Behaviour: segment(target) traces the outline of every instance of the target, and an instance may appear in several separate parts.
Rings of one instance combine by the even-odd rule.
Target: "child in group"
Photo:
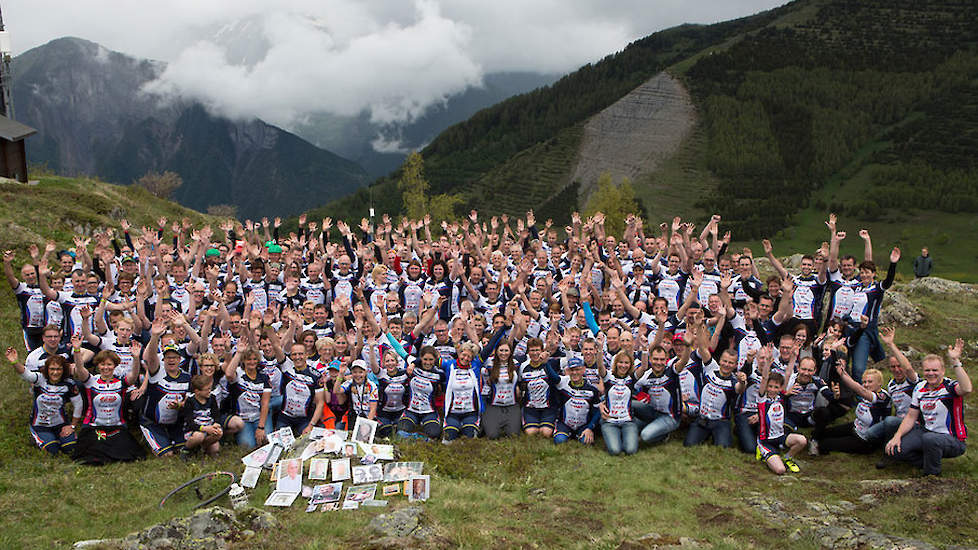
[[[220,449],[220,440],[223,434],[220,422],[220,414],[218,405],[215,397],[211,395],[213,383],[212,377],[204,375],[195,375],[191,381],[191,385],[193,396],[185,400],[180,411],[180,419],[184,427],[186,441],[182,453],[184,457],[194,449],[200,447],[211,457],[216,456]]]
[[[801,470],[792,457],[806,447],[807,441],[803,435],[796,433],[785,434],[785,420],[787,408],[787,398],[783,392],[785,380],[783,374],[770,372],[770,365],[762,363],[762,380],[760,386],[764,392],[757,402],[759,423],[756,456],[757,460],[764,460],[770,470],[779,476],[789,471],[796,474]],[[777,453],[787,446],[787,452],[782,456]]]

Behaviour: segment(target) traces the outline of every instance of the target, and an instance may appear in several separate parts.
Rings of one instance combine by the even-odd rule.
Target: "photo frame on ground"
[[[384,465],[384,481],[389,482],[406,481],[412,477],[423,474],[423,462],[392,462]]]
[[[313,486],[312,494],[310,498],[310,502],[317,504],[335,502],[339,501],[342,495],[342,482]]]
[[[294,501],[298,497],[298,493],[290,493],[278,491],[274,491],[269,496],[263,505],[267,506],[286,507],[291,506]]]
[[[362,417],[358,416],[354,425],[352,441],[369,444],[373,443],[374,436],[378,426],[378,422]]]
[[[354,484],[358,484],[375,483],[383,480],[383,473],[382,466],[378,464],[370,464],[372,465],[356,466],[352,466],[352,476]]]
[[[246,466],[241,478],[241,486],[254,489],[259,479],[261,472],[261,467],[256,467]]]
[[[410,492],[407,494],[409,502],[427,501],[430,495],[430,476],[426,475],[413,477],[409,480]]]
[[[308,479],[313,480],[326,480],[328,471],[329,459],[321,458],[318,458],[309,460],[309,466]]]
[[[302,460],[298,458],[284,460],[280,462],[276,482],[276,492],[288,492],[301,493],[302,489]]]
[[[345,500],[348,501],[362,502],[366,500],[372,500],[376,494],[376,484],[369,485],[363,485],[359,486],[355,485],[348,488]]]

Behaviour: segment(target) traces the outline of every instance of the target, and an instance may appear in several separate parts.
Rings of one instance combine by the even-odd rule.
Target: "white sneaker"
[[[815,456],[819,455],[819,446],[817,440],[813,439],[809,441],[808,448],[808,455]]]
[[[453,442],[453,440],[442,439],[442,444],[447,446],[452,444]]]

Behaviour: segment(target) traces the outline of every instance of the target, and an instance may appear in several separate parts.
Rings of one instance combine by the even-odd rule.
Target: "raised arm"
[[[762,243],[766,256],[769,260],[774,268],[783,279],[789,276],[788,272],[777,258],[773,254],[773,246],[770,240],[764,239]]]
[[[947,353],[951,366],[955,373],[958,383],[956,390],[958,395],[963,397],[969,394],[973,391],[972,381],[963,366],[961,360],[964,344],[963,339],[958,338],[953,346],[947,347]]]
[[[882,340],[892,355],[897,358],[900,365],[908,380],[912,383],[917,383],[918,376],[909,360],[895,344],[895,329],[892,327],[879,327],[879,339]]]
[[[873,256],[872,243],[871,238],[869,232],[865,229],[861,229],[859,232],[859,237],[863,240],[864,246],[864,261],[873,261]]]

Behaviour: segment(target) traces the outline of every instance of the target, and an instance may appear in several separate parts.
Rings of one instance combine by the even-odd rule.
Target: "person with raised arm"
[[[886,437],[884,419],[888,417],[892,411],[890,395],[882,388],[883,375],[878,369],[869,369],[864,372],[861,384],[852,379],[846,370],[844,359],[839,359],[835,366],[838,375],[844,385],[853,391],[857,398],[854,423],[825,427],[818,425],[812,434],[812,439],[818,441],[819,454],[827,454],[832,451],[861,454],[869,454],[882,447]]]
[[[923,357],[923,378],[915,387],[912,395],[910,408],[894,435],[886,445],[885,452],[900,461],[907,462],[923,469],[924,475],[940,475],[943,458],[953,458],[964,454],[966,447],[967,429],[964,422],[963,399],[973,391],[972,381],[961,363],[964,342],[959,337],[954,345],[947,348],[947,354],[957,380],[946,377],[944,361],[940,356],[932,354]]]
[[[55,456],[60,452],[70,456],[76,444],[76,433],[79,427],[83,410],[83,402],[76,384],[69,377],[70,365],[64,357],[59,355],[50,355],[38,371],[29,371],[19,362],[17,350],[8,346],[5,355],[17,374],[32,386],[32,406],[29,428],[34,443],[41,449]],[[65,406],[71,403],[72,415],[69,420]]]
[[[893,248],[889,256],[890,262],[885,279],[881,281],[876,280],[876,265],[870,261],[865,261],[859,265],[860,286],[855,289],[852,308],[846,320],[852,331],[857,331],[862,324],[863,329],[858,339],[852,347],[851,353],[853,377],[859,379],[866,367],[868,360],[880,361],[885,358],[885,353],[879,343],[878,326],[879,316],[885,291],[892,286],[901,253],[899,248]]]

